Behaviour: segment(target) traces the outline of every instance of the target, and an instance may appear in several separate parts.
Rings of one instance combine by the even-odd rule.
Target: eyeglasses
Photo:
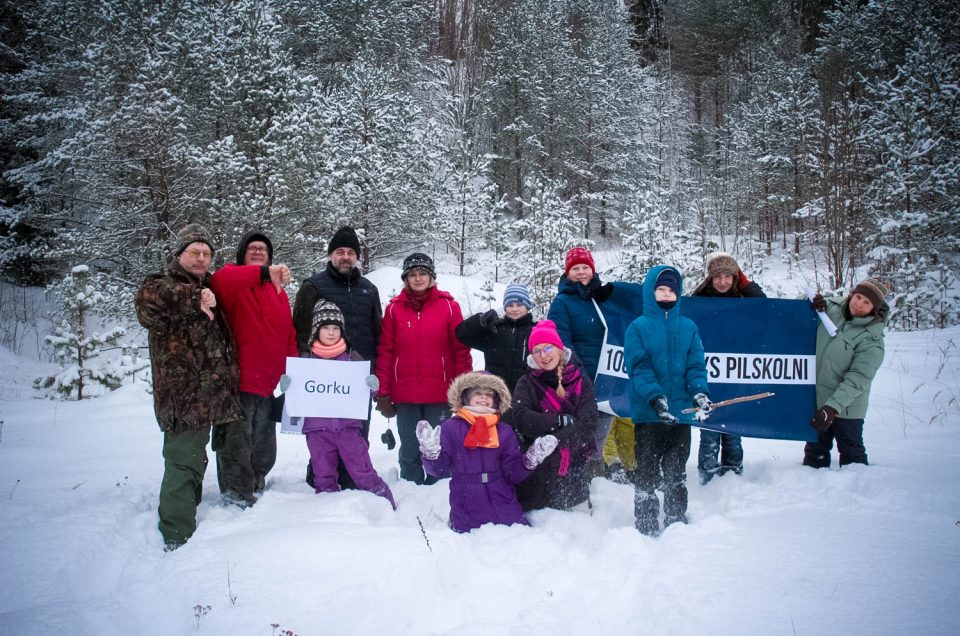
[[[259,253],[268,253],[268,248],[265,246],[257,246],[249,245],[246,250],[247,252],[256,254]]]
[[[535,357],[541,357],[549,355],[555,350],[555,346],[548,344],[539,349],[535,349],[531,351],[531,355]]]
[[[212,259],[212,252],[207,250],[192,249],[188,249],[184,251],[192,258],[196,259],[201,258]]]

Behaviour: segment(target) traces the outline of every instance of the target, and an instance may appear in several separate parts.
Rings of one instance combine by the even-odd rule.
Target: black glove
[[[826,311],[827,305],[823,297],[819,292],[813,298],[811,302],[812,308],[817,311]]]
[[[569,414],[560,414],[557,418],[557,427],[562,428],[573,425],[575,423],[575,419],[573,415]]]
[[[836,409],[828,405],[824,405],[816,411],[811,421],[811,426],[821,432],[828,431],[838,413]]]
[[[481,327],[490,327],[495,325],[499,319],[498,313],[495,309],[491,309],[481,315],[479,320]]]
[[[592,295],[593,299],[598,303],[602,303],[607,300],[612,293],[614,288],[613,283],[608,283],[601,286],[594,291]]]
[[[672,424],[679,424],[679,419],[669,412],[669,408],[667,400],[665,396],[660,396],[651,400],[650,405],[656,413],[661,423]]]

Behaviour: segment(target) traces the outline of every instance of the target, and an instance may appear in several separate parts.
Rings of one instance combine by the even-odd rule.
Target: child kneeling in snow
[[[510,408],[511,394],[501,378],[484,372],[469,372],[456,377],[447,392],[448,402],[455,415],[434,429],[425,419],[418,423],[416,431],[425,473],[438,478],[450,476],[450,527],[457,532],[467,532],[486,523],[531,525],[524,515],[513,486],[529,476],[533,471],[557,446],[557,438],[550,434],[536,439],[526,453],[522,454],[515,434],[511,427],[500,420],[501,412]]]
[[[392,493],[387,485],[374,469],[369,454],[369,445],[361,434],[362,421],[358,419],[323,417],[305,417],[302,431],[306,436],[313,476],[313,484],[317,493],[339,491],[337,466],[339,458],[359,489],[365,490],[386,498],[396,510],[396,505]],[[363,360],[359,354],[349,346],[343,335],[344,320],[342,312],[335,304],[325,301],[319,301],[314,308],[312,335],[308,344],[311,357],[330,360],[353,361]],[[376,376],[371,375],[366,382],[372,391],[376,390]]]

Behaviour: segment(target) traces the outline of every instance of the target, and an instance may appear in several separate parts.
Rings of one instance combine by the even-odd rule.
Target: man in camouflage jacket
[[[177,245],[167,273],[148,276],[138,292],[135,303],[139,322],[148,330],[153,382],[154,407],[158,423],[164,434],[163,453],[165,464],[159,504],[159,528],[169,550],[185,543],[196,530],[196,509],[201,499],[203,477],[207,463],[206,448],[212,425],[233,423],[243,418],[238,398],[239,375],[234,344],[227,322],[216,306],[216,298],[209,288],[210,276],[208,272],[214,250],[208,233],[200,225],[190,224],[177,234]]]

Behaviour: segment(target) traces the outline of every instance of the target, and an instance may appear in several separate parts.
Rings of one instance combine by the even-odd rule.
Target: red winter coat
[[[217,298],[218,306],[223,310],[232,329],[238,353],[240,373],[240,390],[262,396],[271,395],[285,369],[286,356],[298,357],[296,338],[288,297],[283,289],[278,290],[270,281],[267,267],[256,265],[237,265],[229,263],[212,275],[211,287]]]
[[[432,287],[421,309],[417,311],[406,289],[389,301],[384,314],[376,364],[376,374],[380,383],[378,396],[389,396],[394,403],[447,403],[447,388],[455,377],[472,369],[471,351],[459,341],[454,330],[462,321],[461,309],[450,294]]]

